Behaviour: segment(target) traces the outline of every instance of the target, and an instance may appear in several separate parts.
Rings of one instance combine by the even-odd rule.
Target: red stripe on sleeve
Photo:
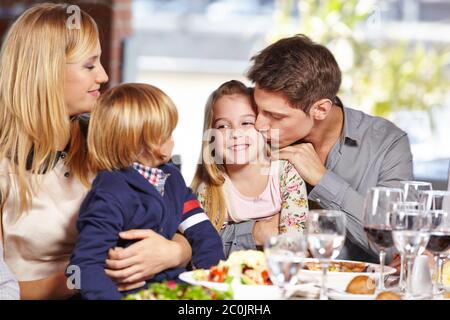
[[[195,199],[187,201],[184,204],[183,210],[183,214],[184,214],[194,209],[199,208],[201,207],[199,201]]]

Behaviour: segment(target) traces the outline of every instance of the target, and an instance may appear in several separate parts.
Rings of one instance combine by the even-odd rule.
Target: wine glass
[[[432,190],[432,184],[428,182],[418,181],[401,181],[400,183],[404,193],[404,201],[411,202],[418,202],[419,200],[419,195],[421,191],[427,191]]]
[[[385,290],[384,281],[384,267],[385,263],[386,249],[394,246],[392,235],[391,219],[392,217],[394,203],[402,202],[403,198],[403,192],[401,189],[380,187],[375,187],[368,190],[364,203],[364,213],[363,217],[364,229],[366,231],[369,241],[379,249],[380,270],[378,286],[378,290],[383,291]]]
[[[344,212],[336,210],[311,210],[308,214],[306,227],[308,246],[312,255],[319,260],[322,268],[322,279],[320,297],[321,300],[327,300],[326,278],[330,260],[337,257],[344,243],[346,231],[346,216]]]
[[[432,184],[428,182],[420,181],[401,181],[400,184],[404,192],[404,201],[416,202],[419,201],[419,193],[423,191],[427,191],[432,190]],[[404,257],[405,256],[401,255],[401,262],[400,275],[399,286],[401,291],[406,291],[406,270]]]
[[[264,250],[269,270],[269,274],[271,281],[281,289],[282,298],[284,299],[288,298],[287,292],[289,288],[297,283],[298,281],[297,275],[303,266],[303,262],[307,255],[307,244],[305,235],[297,232],[292,232],[269,237],[264,243]]]
[[[450,192],[435,190],[433,191],[425,191],[420,193],[419,198],[420,202],[424,204],[426,213],[431,217],[431,225],[430,238],[426,249],[434,255],[435,264],[433,292],[434,295],[438,295],[444,292],[444,287],[442,281],[442,272],[444,261],[446,257],[446,253],[450,248]]]
[[[412,268],[415,257],[423,253],[428,243],[430,235],[430,225],[431,227],[429,216],[425,214],[424,205],[418,202],[402,202],[394,204],[394,211],[391,223],[392,229],[392,233],[395,246],[402,255],[406,264],[407,270],[406,274],[407,278],[406,287],[406,298],[414,298],[415,294],[412,289]]]

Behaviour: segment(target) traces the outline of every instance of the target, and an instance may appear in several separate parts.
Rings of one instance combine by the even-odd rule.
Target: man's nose
[[[261,131],[268,131],[270,127],[269,124],[269,123],[265,117],[260,114],[259,114],[255,122],[255,126],[256,130]]]

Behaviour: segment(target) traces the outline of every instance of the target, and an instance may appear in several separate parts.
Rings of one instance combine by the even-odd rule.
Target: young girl
[[[93,172],[98,172],[91,189],[82,204],[77,224],[79,235],[71,260],[71,271],[74,266],[79,267],[81,279],[80,285],[82,297],[86,299],[119,299],[123,296],[117,289],[115,284],[104,271],[104,263],[109,249],[117,245],[126,246],[130,244],[119,241],[119,232],[131,229],[152,229],[170,240],[179,229],[192,245],[192,265],[197,268],[209,268],[224,258],[222,244],[220,237],[201,207],[194,193],[186,185],[181,174],[176,167],[167,163],[171,157],[173,146],[172,134],[177,122],[177,110],[170,98],[157,88],[146,84],[122,84],[108,91],[101,96],[91,116],[88,137],[88,149]],[[151,281],[174,279],[185,269],[177,268],[165,270],[157,274]]]
[[[236,232],[231,236],[228,229],[233,228],[237,222],[275,219],[279,229],[274,232],[303,232],[308,207],[305,183],[291,164],[285,161],[270,161],[266,156],[266,147],[261,135],[254,128],[256,113],[252,97],[252,90],[240,82],[233,80],[223,84],[210,95],[205,108],[204,135],[201,157],[192,185],[201,203],[217,230],[221,230],[226,256],[234,250],[255,248],[254,242],[242,233]]]

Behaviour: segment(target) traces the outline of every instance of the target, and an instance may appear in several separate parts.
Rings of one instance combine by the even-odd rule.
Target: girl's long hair
[[[96,47],[98,40],[98,31],[95,21],[87,14],[81,10],[75,11],[68,10],[70,5],[43,3],[35,6],[27,10],[13,23],[4,40],[0,55],[0,160],[8,160],[18,191],[18,202],[20,214],[31,206],[33,193],[41,178],[31,179],[27,178],[29,172],[41,176],[56,164],[58,150],[69,142],[70,146],[67,162],[72,174],[88,186],[88,172],[86,141],[77,118],[70,119],[64,96],[65,70],[66,64],[82,61]],[[71,18],[79,24],[70,25]],[[5,195],[8,191],[0,190]],[[72,15],[79,14],[78,18]],[[4,203],[5,197],[0,200]]]
[[[225,165],[216,162],[213,155],[214,150],[210,149],[213,138],[210,130],[213,126],[213,118],[214,120],[213,108],[216,103],[221,97],[229,95],[243,95],[248,97],[253,107],[253,90],[244,85],[241,81],[232,80],[223,84],[218,88],[212,92],[208,99],[205,107],[202,148],[199,161],[197,167],[191,186],[194,192],[198,192],[201,184],[203,183],[205,196],[205,205],[204,209],[216,229],[220,230],[225,220],[227,212],[226,202],[223,191],[224,177],[226,170]]]

